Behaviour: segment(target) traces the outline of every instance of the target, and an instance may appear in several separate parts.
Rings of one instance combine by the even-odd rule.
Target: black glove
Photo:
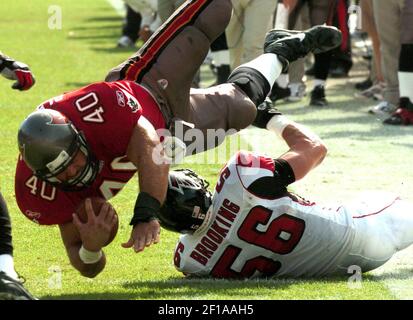
[[[272,101],[267,97],[265,101],[257,107],[257,114],[255,119],[253,123],[254,126],[264,129],[266,129],[268,123],[271,119],[273,116],[282,114],[275,106],[274,108]]]
[[[160,202],[149,194],[145,192],[140,192],[137,198],[134,209],[134,214],[130,223],[133,227],[139,223],[144,223],[149,222],[152,220],[157,219],[157,215],[160,209]]]
[[[13,89],[17,89],[22,91],[30,89],[35,83],[35,79],[32,74],[29,68],[26,64],[14,60],[4,55],[0,55],[0,73],[6,78],[10,80],[17,80],[12,86]]]

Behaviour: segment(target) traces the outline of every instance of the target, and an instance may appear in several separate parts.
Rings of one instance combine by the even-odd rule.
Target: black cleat
[[[311,93],[311,98],[310,105],[312,106],[323,107],[327,107],[328,105],[328,101],[326,100],[325,93],[325,88],[322,86],[316,86]]]
[[[274,29],[269,31],[266,36],[264,44],[264,53],[272,53],[277,54],[283,64],[284,72],[288,67],[289,63],[306,56],[310,52],[317,54],[331,50],[339,46],[342,41],[342,36],[341,31],[334,27],[320,25],[311,28],[305,31],[293,31],[281,29]]]
[[[360,91],[364,91],[370,88],[374,85],[373,81],[370,80],[372,79],[366,79],[365,81],[359,82],[355,84],[355,89],[356,89]]]
[[[395,113],[393,113],[390,117],[383,121],[384,124],[393,125],[399,125],[397,126],[404,125],[413,125],[413,111],[410,111],[406,109],[398,108]]]
[[[7,275],[3,272],[0,272],[0,300],[36,300],[24,287],[22,283],[18,280],[12,278]]]
[[[291,90],[287,87],[288,88],[284,88],[280,87],[277,83],[275,83],[270,93],[269,97],[273,103],[274,102],[275,102],[282,99],[285,99],[291,96]]]

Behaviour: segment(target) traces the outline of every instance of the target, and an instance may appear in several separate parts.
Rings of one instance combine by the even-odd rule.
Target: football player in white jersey
[[[187,275],[227,278],[247,278],[277,276],[308,277],[346,273],[349,266],[356,265],[364,272],[377,268],[391,258],[393,254],[413,243],[413,205],[398,198],[362,203],[330,209],[316,205],[288,191],[287,186],[302,178],[322,161],[328,151],[320,138],[308,129],[289,120],[281,114],[276,114],[267,122],[266,127],[284,139],[290,149],[277,159],[242,151],[233,156],[222,170],[213,195],[207,190],[208,183],[191,170],[185,169],[170,172],[167,199],[158,217],[162,227],[182,234],[175,249],[174,262],[177,269]]]

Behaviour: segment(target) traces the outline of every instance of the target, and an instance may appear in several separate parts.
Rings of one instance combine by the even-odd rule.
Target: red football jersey
[[[40,224],[49,225],[66,223],[72,221],[72,215],[83,200],[88,197],[102,197],[109,199],[118,193],[136,172],[136,167],[127,159],[126,154],[127,147],[134,128],[141,115],[145,116],[152,124],[157,129],[165,128],[165,123],[157,103],[147,90],[134,82],[127,81],[96,83],[51,99],[42,104],[39,108],[47,108],[59,111],[72,121],[75,127],[83,133],[90,148],[94,155],[100,162],[102,167],[97,177],[91,186],[81,191],[67,192],[60,190],[34,176],[32,171],[20,157],[17,164],[15,180],[15,190],[17,203],[21,211],[30,219]]]

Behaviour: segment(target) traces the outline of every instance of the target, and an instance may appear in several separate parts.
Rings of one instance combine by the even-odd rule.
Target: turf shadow
[[[81,293],[46,296],[41,297],[41,299],[49,300],[104,300],[108,299],[113,300],[151,300],[168,299],[172,296],[177,300],[187,300],[189,296],[192,299],[208,299],[209,294],[213,300],[215,296],[225,295],[229,299],[248,299],[252,300],[259,299],[259,295],[256,294],[260,289],[285,290],[292,285],[310,285],[314,282],[319,282],[343,284],[348,281],[348,277],[331,277],[320,279],[297,279],[283,278],[273,279],[239,280],[206,279],[186,278],[175,278],[164,281],[142,281],[126,282],[122,284],[123,290],[128,290],[128,292],[111,292]],[[379,281],[379,279],[371,278],[371,281]]]

